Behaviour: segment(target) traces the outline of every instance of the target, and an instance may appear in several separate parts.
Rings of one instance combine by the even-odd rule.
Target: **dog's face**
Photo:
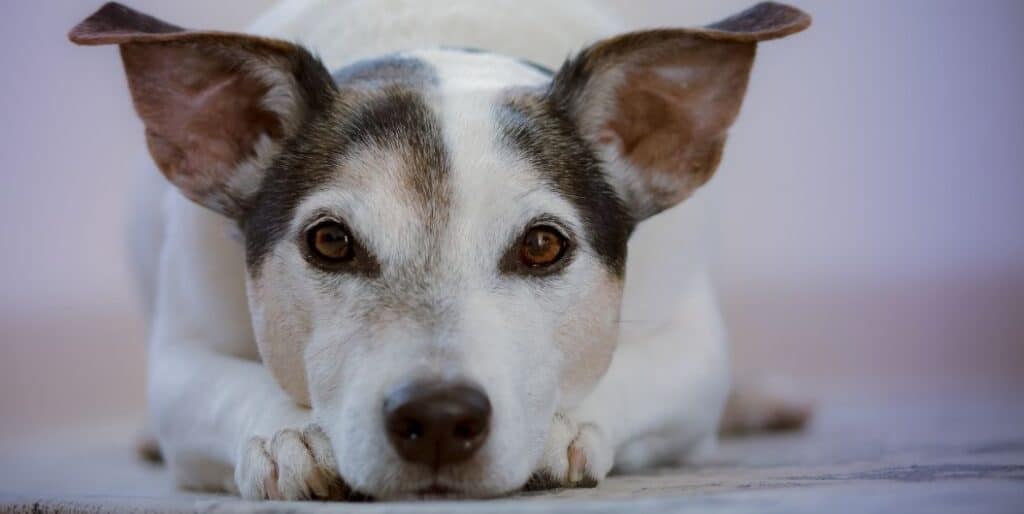
[[[297,401],[310,405],[333,442],[342,477],[356,490],[385,499],[442,490],[475,496],[497,495],[523,485],[540,456],[554,412],[575,405],[605,373],[614,351],[628,237],[637,222],[684,199],[712,175],[745,89],[756,41],[797,31],[804,22],[796,11],[770,4],[707,29],[638,32],[595,44],[554,72],[509,57],[457,49],[417,51],[359,63],[330,74],[306,51],[289,43],[236,35],[186,31],[117,6],[105,8],[74,30],[71,38],[86,44],[120,43],[136,107],[145,123],[151,153],[164,174],[192,199],[237,221],[246,245],[250,309],[262,357],[279,382]]]
[[[323,427],[338,445],[336,455],[343,475],[358,489],[386,498],[438,486],[471,495],[495,494],[523,484],[542,450],[552,416],[559,405],[576,401],[605,371],[614,346],[625,249],[632,221],[619,198],[600,176],[596,159],[571,127],[557,128],[538,91],[552,77],[515,59],[459,50],[414,52],[362,63],[334,74],[337,92],[329,107],[313,115],[293,144],[285,148],[271,167],[241,224],[248,245],[250,302],[261,347],[269,353],[282,348],[302,361],[285,364],[300,396],[305,389]],[[486,441],[472,457],[456,465],[433,466],[407,460],[393,449],[384,404],[406,386],[443,383],[477,387],[490,405]]]

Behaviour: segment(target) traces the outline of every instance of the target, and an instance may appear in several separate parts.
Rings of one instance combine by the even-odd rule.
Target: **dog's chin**
[[[468,494],[463,490],[457,488],[445,486],[435,482],[434,484],[416,491],[414,497],[418,500],[448,500],[475,499],[482,497]]]
[[[365,495],[369,498],[379,501],[442,501],[488,499],[506,496],[520,490],[521,487],[506,491],[493,490],[472,485],[460,485],[450,484],[441,478],[424,484],[418,484],[408,489],[390,491],[386,494],[380,495]]]
[[[512,493],[471,494],[457,489],[451,489],[440,486],[432,486],[416,492],[396,499],[401,500],[430,501],[448,501],[471,500],[478,500],[498,498],[505,496]]]

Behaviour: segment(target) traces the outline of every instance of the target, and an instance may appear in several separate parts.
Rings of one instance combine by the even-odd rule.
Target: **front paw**
[[[578,424],[567,416],[556,413],[541,461],[525,487],[526,490],[540,490],[566,487],[575,488],[593,488],[607,475],[613,465],[614,453],[603,431],[596,425],[589,423]]]
[[[304,430],[288,429],[279,431],[269,440],[258,436],[250,438],[243,448],[235,470],[235,482],[241,497],[252,500],[344,500],[349,491],[339,476],[329,439],[317,425],[309,425]]]

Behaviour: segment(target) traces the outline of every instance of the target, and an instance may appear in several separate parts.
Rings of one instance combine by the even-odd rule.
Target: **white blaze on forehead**
[[[534,218],[544,215],[554,216],[566,224],[567,228],[578,234],[583,233],[572,206],[542,180],[525,159],[501,143],[502,129],[498,124],[497,111],[511,87],[540,86],[550,80],[542,72],[513,58],[499,55],[451,50],[416,52],[412,55],[427,62],[433,69],[438,81],[434,101],[429,102],[440,122],[450,163],[449,178],[449,226],[445,229],[447,257],[452,259],[451,265],[466,270],[480,270],[486,275],[497,272],[498,262],[509,243]]]

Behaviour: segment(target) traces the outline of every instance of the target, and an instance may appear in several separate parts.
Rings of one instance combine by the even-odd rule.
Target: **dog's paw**
[[[573,488],[594,488],[608,473],[612,467],[614,459],[614,452],[601,429],[596,425],[588,423],[578,424],[567,416],[556,413],[541,461],[525,487],[526,490],[538,490],[568,487]]]
[[[304,430],[288,429],[278,431],[271,440],[261,437],[252,437],[243,448],[235,470],[235,482],[239,493],[244,499],[260,500],[344,500],[349,492],[339,475],[329,439],[317,425],[309,425]]]

